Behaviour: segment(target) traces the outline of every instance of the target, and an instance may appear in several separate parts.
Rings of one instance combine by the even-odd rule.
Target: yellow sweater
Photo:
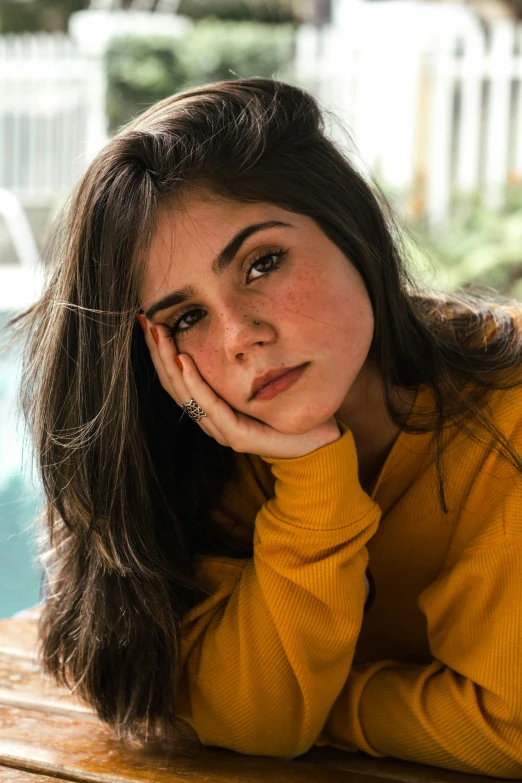
[[[254,539],[253,559],[202,557],[197,561],[197,579],[210,595],[186,616],[183,628],[183,674],[179,714],[193,726],[204,744],[223,746],[248,754],[297,757],[315,744],[410,760],[462,771],[522,779],[522,476],[490,445],[478,444],[455,427],[446,431],[443,461],[448,515],[440,509],[430,435],[399,434],[369,497],[359,485],[356,452],[352,433],[344,426],[341,439],[308,455],[292,459],[263,459],[244,455],[238,458],[242,478],[229,486],[215,515],[221,525],[239,538]],[[492,394],[489,413],[522,455],[522,388]],[[365,613],[365,571],[368,566],[375,582],[375,601]],[[415,412],[432,400],[425,387],[416,394]]]

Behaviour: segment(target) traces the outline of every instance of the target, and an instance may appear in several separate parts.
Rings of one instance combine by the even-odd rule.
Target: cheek
[[[373,315],[370,301],[362,280],[353,274],[346,274],[343,268],[337,276],[333,285],[331,278],[320,274],[315,266],[303,271],[279,300],[284,306],[284,322],[304,341],[313,344],[319,341],[327,353],[355,356],[369,348],[373,334]]]
[[[345,349],[352,355],[357,356],[366,353],[369,349],[373,338],[374,326],[374,319],[371,304],[369,299],[364,291],[357,296],[347,300],[345,305],[340,314],[344,332],[342,341]]]
[[[196,365],[200,374],[205,382],[221,397],[231,404],[235,402],[232,398],[230,384],[230,370],[226,368],[222,352],[217,346],[211,347],[207,342],[190,339],[185,348],[181,343],[179,346],[180,352],[184,352],[191,356]]]
[[[185,348],[180,344],[180,352],[185,352],[191,356],[204,380],[214,387],[216,382],[220,375],[220,363],[218,347],[211,347],[207,342],[192,340]]]
[[[278,285],[274,294],[270,293],[269,316],[273,316],[277,325],[285,334],[288,330],[298,335],[310,335],[318,330],[324,323],[329,321],[333,323],[329,306],[327,301],[331,291],[323,290],[324,284],[315,267],[304,266],[295,272],[285,285]]]

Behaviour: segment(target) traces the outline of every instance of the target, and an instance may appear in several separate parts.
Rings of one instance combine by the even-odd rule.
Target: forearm
[[[190,707],[190,720],[204,743],[222,745],[245,753],[290,756],[302,754],[314,743],[347,677],[360,628],[366,592],[364,574],[367,562],[366,543],[377,528],[380,511],[358,485],[355,446],[350,432],[314,454],[296,459],[272,461],[276,482],[276,496],[261,509],[256,520],[253,560],[247,562],[225,595],[187,629],[186,650],[187,703]]]
[[[418,606],[425,613],[433,661],[427,665],[415,665],[386,660],[353,667],[331,711],[320,739],[340,747],[358,748],[374,755],[386,755],[471,773],[522,779],[522,676],[520,666],[520,635],[522,627],[522,550],[518,542],[470,549],[418,597]]]
[[[357,748],[375,756],[389,756],[469,773],[484,774],[502,778],[522,779],[522,748],[520,723],[506,701],[437,661],[425,666],[403,664],[391,661],[383,661],[352,669],[325,725],[319,744],[332,744],[338,747]]]

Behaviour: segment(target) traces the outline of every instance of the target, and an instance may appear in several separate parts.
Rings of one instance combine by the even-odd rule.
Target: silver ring
[[[205,412],[197,403],[193,398],[187,403],[182,403],[180,406],[183,410],[193,421],[198,422],[202,418],[208,416]]]

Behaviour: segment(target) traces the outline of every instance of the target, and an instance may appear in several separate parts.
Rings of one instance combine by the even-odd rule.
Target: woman
[[[296,757],[317,743],[471,772],[522,778],[522,694],[519,656],[522,640],[521,458],[522,418],[520,313],[517,307],[473,294],[448,296],[419,290],[405,268],[398,239],[371,189],[324,133],[320,111],[310,95],[283,83],[254,79],[218,83],[173,96],[152,107],[115,137],[91,164],[67,209],[50,256],[50,281],[40,301],[25,317],[30,326],[23,394],[47,496],[46,601],[40,628],[45,671],[77,690],[121,736],[140,733],[174,737],[188,723],[203,742],[247,753]]]

